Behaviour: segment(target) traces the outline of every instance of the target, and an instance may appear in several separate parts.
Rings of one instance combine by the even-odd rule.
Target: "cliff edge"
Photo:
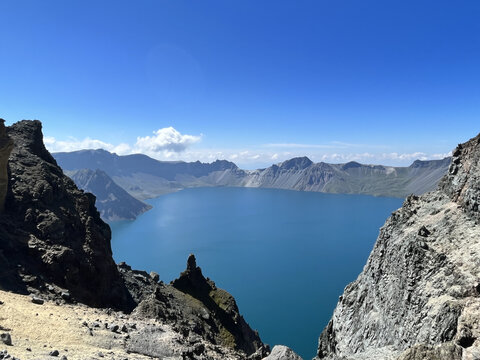
[[[395,211],[382,228],[373,250],[362,272],[355,282],[348,285],[339,300],[331,320],[320,336],[317,359],[392,359],[405,360],[428,359],[445,360],[480,359],[480,228],[478,224],[480,217],[478,206],[480,199],[480,135],[457,147],[453,154],[453,158],[448,173],[441,181],[438,190],[420,196],[409,196],[399,210]]]

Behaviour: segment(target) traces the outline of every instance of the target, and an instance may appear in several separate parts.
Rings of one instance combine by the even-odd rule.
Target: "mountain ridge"
[[[210,186],[260,187],[333,193],[349,193],[381,196],[404,197],[412,193],[419,194],[433,190],[448,168],[450,157],[440,160],[416,161],[408,167],[395,167],[379,165],[366,165],[355,162],[343,164],[314,163],[307,157],[299,157],[290,159],[263,169],[251,170],[243,170],[233,163],[225,160],[218,160],[212,163],[159,161],[144,155],[131,155],[121,156],[102,150],[82,150],[74,152],[53,154],[61,166],[68,171],[84,168],[98,168],[106,172],[118,184],[133,196],[142,200],[188,187]]]

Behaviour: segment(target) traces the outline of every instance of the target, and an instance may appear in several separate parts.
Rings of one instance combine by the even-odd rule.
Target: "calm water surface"
[[[286,344],[296,351],[306,360],[315,355],[319,334],[330,318],[339,296],[347,284],[355,279],[363,267],[382,225],[391,212],[401,206],[402,199],[373,197],[360,195],[340,195],[265,189],[237,188],[196,188],[162,196],[149,202],[154,208],[133,222],[112,223],[113,238],[112,244],[115,261],[125,261],[135,268],[158,272],[163,281],[169,282],[185,269],[188,255],[193,252],[204,274],[214,280],[218,286],[230,292],[236,299],[241,312],[251,327],[259,331],[263,341],[270,344]]]

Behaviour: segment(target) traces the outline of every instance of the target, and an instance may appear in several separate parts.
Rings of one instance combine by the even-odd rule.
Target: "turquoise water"
[[[170,282],[185,268],[188,255],[193,252],[204,274],[214,280],[218,286],[233,294],[243,315],[251,327],[258,330],[263,341],[270,344],[286,344],[296,351],[306,360],[315,355],[319,334],[330,318],[339,296],[347,284],[355,279],[364,265],[382,225],[391,212],[401,206],[402,200],[395,198],[383,198],[359,195],[340,195],[265,189],[237,188],[196,188],[162,196],[148,202],[155,207],[134,222],[112,223],[113,238],[112,244],[115,261],[125,261],[135,268],[158,272],[163,281]]]

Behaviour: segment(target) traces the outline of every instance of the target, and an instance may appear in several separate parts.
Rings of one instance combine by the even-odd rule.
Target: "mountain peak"
[[[214,170],[223,170],[234,169],[238,169],[238,166],[234,163],[230,161],[226,160],[218,160],[219,159],[216,160],[210,164]]]
[[[363,165],[355,161],[351,161],[346,163],[342,166],[342,170],[345,170],[353,168],[358,168],[363,166]]]
[[[8,134],[15,139],[16,145],[29,153],[37,156],[43,160],[51,164],[57,165],[55,160],[47,150],[43,142],[42,123],[38,120],[23,120],[11,125],[8,129]]]
[[[280,164],[280,168],[290,170],[299,170],[304,169],[312,165],[313,163],[308,157],[304,156],[305,157],[296,157],[285,161]]]

